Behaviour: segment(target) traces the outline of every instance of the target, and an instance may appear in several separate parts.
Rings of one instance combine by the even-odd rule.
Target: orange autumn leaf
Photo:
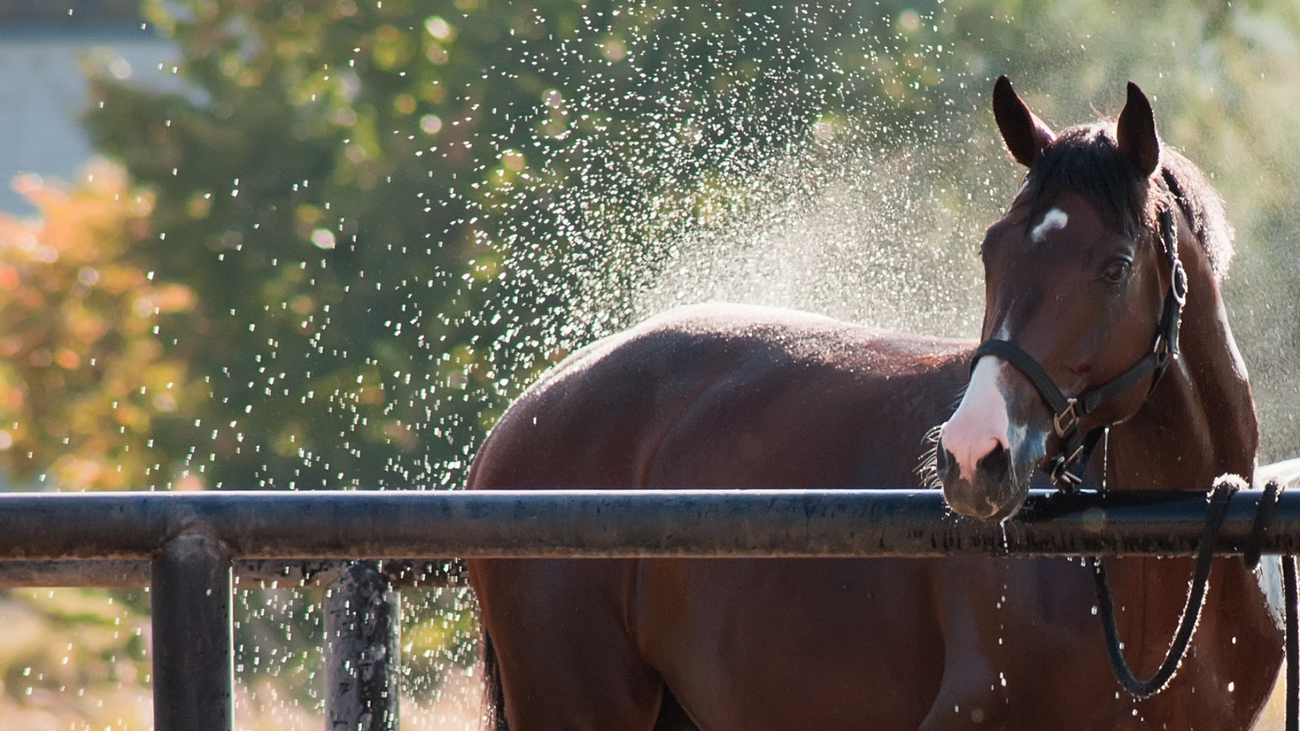
[[[167,356],[155,333],[160,318],[183,316],[195,307],[193,292],[183,285],[153,280],[131,260],[132,248],[146,236],[154,196],[132,187],[121,167],[97,158],[70,184],[23,174],[12,185],[37,207],[37,215],[26,219],[0,213],[0,460],[20,486],[69,490],[138,488],[169,480],[162,451],[154,448],[153,431],[159,419],[177,418],[200,390],[188,382],[185,364]]]

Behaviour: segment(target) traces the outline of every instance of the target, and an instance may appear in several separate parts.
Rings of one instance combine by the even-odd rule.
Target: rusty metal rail
[[[875,490],[623,490],[601,491],[540,490],[477,492],[451,491],[0,494],[0,564],[7,560],[114,559],[152,560],[176,536],[199,532],[218,540],[233,560],[525,557],[828,557],[941,556],[967,554],[1060,555],[1193,555],[1207,507],[1203,493],[1139,492],[1063,495],[1041,489],[1032,492],[1022,513],[1000,527],[951,515],[937,491]],[[1267,554],[1300,552],[1300,492],[1283,493],[1262,548]],[[1239,553],[1251,528],[1261,492],[1245,490],[1232,498],[1216,549],[1225,554]]]
[[[150,585],[152,560],[146,559],[96,559],[75,558],[44,560],[0,560],[0,588],[38,587],[142,588]],[[332,586],[354,562],[350,560],[322,559],[231,559],[233,587],[242,589],[265,588],[314,588]],[[455,559],[386,559],[375,564],[396,588],[435,588],[460,585],[466,582],[463,563]]]
[[[0,494],[0,586],[43,585],[152,586],[155,724],[158,731],[231,731],[233,678],[229,623],[233,585],[329,586],[327,723],[333,728],[394,731],[397,727],[397,588],[457,582],[459,563],[446,557],[608,558],[613,557],[933,557],[976,554],[1021,556],[1134,555],[1191,556],[1196,548],[1208,505],[1203,493],[1060,494],[1033,490],[1022,513],[1003,525],[989,525],[950,514],[937,491],[873,490],[811,490],[547,491],[475,491]],[[1300,492],[1283,493],[1261,545],[1265,554],[1300,554]],[[1216,548],[1222,554],[1241,554],[1253,525],[1262,493],[1244,490],[1231,499]]]

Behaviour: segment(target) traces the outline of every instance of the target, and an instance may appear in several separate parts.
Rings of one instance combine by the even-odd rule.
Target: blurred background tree
[[[969,241],[1017,176],[1009,165],[989,175],[1001,152],[984,111],[991,76],[1011,72],[1047,119],[1084,120],[1116,104],[1123,79],[1136,79],[1156,96],[1164,135],[1216,174],[1253,246],[1255,227],[1295,226],[1284,192],[1299,157],[1276,111],[1278,79],[1290,79],[1294,16],[1272,7],[1182,6],[1120,11],[1100,3],[904,3],[775,5],[737,0],[710,5],[517,3],[511,0],[240,2],[150,0],[144,7],[149,21],[180,44],[186,93],[146,93],[101,71],[86,122],[99,149],[125,164],[133,180],[157,193],[151,237],[139,250],[161,277],[195,292],[193,316],[161,331],[167,352],[211,385],[210,398],[157,443],[183,465],[177,476],[231,488],[435,487],[458,484],[475,446],[500,411],[540,370],[574,347],[646,313],[634,300],[674,254],[673,244],[701,230],[743,226],[775,196],[810,196],[849,172],[804,171],[805,190],[786,182],[756,191],[754,181],[773,174],[773,160],[821,150],[822,162],[872,151],[865,164],[881,166],[893,155],[945,145],[951,151],[911,172],[960,225],[919,273],[945,267],[965,309],[976,299]],[[1294,398],[1296,386],[1270,345],[1251,354]],[[1283,271],[1284,250],[1257,257],[1259,276]],[[1247,170],[1231,163],[1245,153],[1269,166]]]
[[[154,444],[153,434],[166,432],[203,386],[189,383],[187,363],[165,354],[156,334],[160,321],[190,311],[195,301],[188,287],[161,282],[134,251],[148,230],[154,195],[130,185],[122,167],[100,160],[90,163],[74,185],[48,184],[33,175],[14,180],[14,186],[36,206],[40,217],[26,220],[0,213],[0,387],[0,440],[13,479],[50,484],[69,490],[136,488],[156,479],[156,472],[170,473],[174,458]]]
[[[878,88],[846,90],[839,75],[823,75],[828,47],[849,43],[861,19],[833,11],[804,20],[804,8],[779,6],[757,12],[740,3],[690,9],[665,4],[623,10],[556,2],[520,4],[503,0],[459,0],[455,3],[319,1],[313,2],[147,2],[148,19],[179,42],[184,57],[179,69],[193,93],[166,95],[140,91],[102,72],[86,122],[100,150],[124,162],[135,180],[159,192],[148,256],[161,275],[191,287],[198,303],[192,319],[164,333],[172,350],[212,383],[212,399],[199,407],[193,428],[168,435],[171,452],[189,450],[186,472],[217,488],[455,485],[483,431],[534,372],[572,346],[552,333],[572,304],[564,264],[588,210],[557,210],[563,190],[602,190],[599,206],[634,212],[644,201],[742,160],[758,165],[764,151],[798,140],[814,116],[879,94]],[[670,223],[691,215],[692,205],[677,193],[663,207]],[[527,271],[511,270],[507,262],[526,246]]]

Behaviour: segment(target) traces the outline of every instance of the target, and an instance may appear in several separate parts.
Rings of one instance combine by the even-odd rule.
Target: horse
[[[994,118],[1011,157],[1028,169],[1022,187],[980,246],[987,284],[982,343],[895,333],[777,308],[713,304],[679,308],[578,350],[528,389],[501,417],[474,458],[468,488],[941,488],[952,511],[975,520],[1002,521],[1019,511],[1030,485],[1054,479],[1108,489],[1206,490],[1224,472],[1252,479],[1259,434],[1248,376],[1229,329],[1219,285],[1232,255],[1232,239],[1220,199],[1196,166],[1158,140],[1151,103],[1132,83],[1119,118],[1052,132],[1001,77],[993,89]],[[1282,659],[1282,629],[1258,579],[1236,559],[1216,558],[1197,633],[1179,671],[1162,693],[1140,700],[1122,692],[1112,673],[1096,611],[1091,568],[1067,559],[968,558],[929,559],[485,559],[466,562],[480,608],[489,726],[500,731],[758,731],[878,729],[1241,729],[1250,727],[1271,693]],[[1163,661],[1187,594],[1190,559],[1116,558],[1108,562],[1120,638],[1133,670],[1148,674]]]

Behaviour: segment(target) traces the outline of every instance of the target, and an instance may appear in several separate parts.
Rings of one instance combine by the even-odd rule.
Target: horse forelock
[[[1028,173],[1024,191],[1029,195],[1031,220],[1040,220],[1063,192],[1071,191],[1084,197],[1096,210],[1106,227],[1123,235],[1133,237],[1155,229],[1157,202],[1172,197],[1191,226],[1217,279],[1223,280],[1233,253],[1233,231],[1227,221],[1222,201],[1203,173],[1184,156],[1168,147],[1162,147],[1160,177],[1141,178],[1119,150],[1113,122],[1103,122],[1066,129],[1043,151]],[[1169,192],[1161,189],[1160,179]]]
[[[1120,153],[1112,124],[1101,123],[1067,129],[1042,151],[1029,171],[1025,189],[1030,201],[1030,219],[1039,220],[1064,192],[1070,191],[1081,195],[1093,206],[1107,228],[1127,236],[1136,236],[1147,227],[1144,212],[1148,193],[1147,187]]]

